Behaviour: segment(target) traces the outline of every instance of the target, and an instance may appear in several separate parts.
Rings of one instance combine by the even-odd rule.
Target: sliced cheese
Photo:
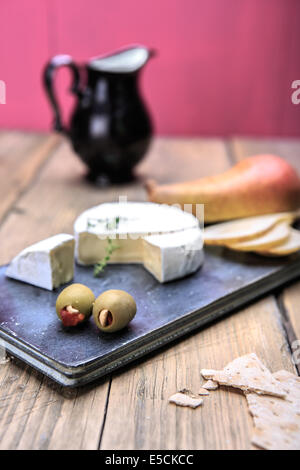
[[[248,240],[233,244],[226,245],[231,249],[239,251],[245,251],[266,250],[270,249],[287,241],[290,235],[291,231],[290,225],[286,222],[279,222],[278,224],[262,235],[252,240]]]
[[[143,251],[143,262],[146,269],[153,274],[156,279],[163,283],[174,279],[181,278],[198,270],[202,264],[204,255],[202,250],[203,242],[201,231],[197,228],[179,232],[168,234],[148,236],[144,238]]]
[[[129,202],[127,203],[107,203],[91,208],[79,216],[74,226],[76,245],[76,258],[79,264],[90,265],[97,263],[105,257],[109,237],[118,248],[112,253],[108,263],[141,263],[161,282],[165,282],[183,277],[197,270],[203,262],[203,239],[198,220],[193,215],[175,207],[151,203],[141,203]]]
[[[65,283],[69,282],[74,277],[74,256],[75,242],[73,236],[66,234],[59,234],[39,242],[26,248],[13,259],[6,271],[6,276],[21,281],[31,284],[35,286],[47,289],[52,290]]]

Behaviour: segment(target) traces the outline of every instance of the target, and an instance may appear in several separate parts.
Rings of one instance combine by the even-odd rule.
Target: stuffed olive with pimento
[[[77,283],[69,286],[64,289],[63,290],[58,297],[56,303],[56,311],[59,318],[65,327],[73,327],[87,320],[91,316],[95,297],[90,288],[82,284]]]

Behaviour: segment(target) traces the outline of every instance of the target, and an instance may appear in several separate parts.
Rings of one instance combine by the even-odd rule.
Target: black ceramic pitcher
[[[68,135],[75,151],[88,166],[90,178],[96,180],[99,176],[103,176],[114,182],[129,181],[132,177],[132,170],[145,154],[148,148],[152,133],[152,127],[150,118],[144,103],[140,95],[138,87],[139,72],[151,57],[153,51],[141,46],[127,48],[108,56],[93,58],[83,67],[78,67],[69,55],[56,55],[47,65],[44,72],[44,83],[49,99],[54,111],[54,129]],[[73,83],[71,91],[78,99],[72,115],[70,125],[65,127],[62,123],[59,106],[55,95],[53,82],[56,69],[62,66],[68,66],[73,72]]]

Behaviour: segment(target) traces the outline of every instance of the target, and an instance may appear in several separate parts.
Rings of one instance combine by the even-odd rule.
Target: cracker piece
[[[217,390],[219,387],[218,383],[212,380],[208,380],[203,386],[204,389],[211,391]]]
[[[206,388],[202,387],[201,387],[198,392],[198,395],[202,396],[206,396],[210,395],[209,391]]]
[[[279,371],[272,376],[281,383],[287,394],[285,399],[274,397],[258,395],[254,393],[246,394],[249,410],[254,419],[255,428],[252,443],[258,447],[268,450],[300,450],[300,378],[286,371]]]
[[[189,407],[194,409],[202,405],[203,403],[203,399],[199,398],[194,398],[188,394],[180,392],[173,394],[169,399],[169,403],[172,403],[178,406]]]
[[[285,398],[286,393],[281,384],[262,363],[258,358],[254,352],[236,359],[230,363],[221,371],[216,371],[212,379],[220,384],[220,385],[229,386],[243,390],[245,392],[253,392],[260,394],[275,396]]]
[[[204,379],[209,380],[213,379],[213,377],[217,371],[212,369],[202,369],[201,371],[201,375],[202,375]]]

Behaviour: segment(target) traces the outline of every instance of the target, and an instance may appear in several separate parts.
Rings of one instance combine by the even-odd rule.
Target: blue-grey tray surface
[[[108,373],[183,335],[220,317],[278,286],[300,276],[300,259],[298,255],[285,258],[264,258],[257,255],[237,253],[221,248],[205,249],[205,261],[203,267],[195,274],[180,280],[163,285],[159,283],[140,265],[109,265],[100,278],[94,278],[92,268],[76,266],[74,282],[78,282],[88,285],[94,292],[96,296],[108,289],[123,289],[132,294],[137,303],[137,315],[129,326],[120,332],[112,334],[106,334],[99,331],[92,320],[76,328],[64,328],[56,316],[55,305],[57,296],[64,286],[52,292],[10,279],[5,277],[5,266],[0,267],[0,336],[4,341],[8,351],[63,385],[70,386],[82,385]]]

